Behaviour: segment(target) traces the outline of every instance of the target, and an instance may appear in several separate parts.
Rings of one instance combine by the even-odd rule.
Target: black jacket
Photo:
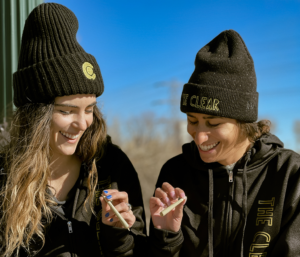
[[[184,190],[188,199],[184,207],[184,213],[181,230],[177,233],[157,229],[150,225],[150,236],[153,256],[199,257],[212,256],[241,256],[258,257],[262,256],[275,257],[300,257],[300,156],[294,152],[283,148],[283,143],[273,135],[269,134],[263,136],[260,140],[256,141],[254,147],[237,162],[233,170],[233,182],[229,182],[229,174],[225,167],[217,163],[206,164],[201,160],[197,147],[194,142],[183,145],[183,153],[169,160],[163,167],[159,176],[156,187],[161,187],[163,182],[168,182],[175,187],[179,187]],[[211,236],[211,243],[208,242]]]
[[[97,164],[99,178],[95,198],[95,208],[96,216],[93,215],[88,204],[84,208],[84,202],[87,195],[87,178],[86,165],[82,165],[79,178],[72,190],[70,191],[71,197],[62,208],[63,212],[56,207],[52,206],[51,209],[54,215],[53,221],[49,225],[44,220],[46,238],[45,245],[39,253],[35,255],[26,253],[22,248],[20,256],[33,256],[66,257],[117,256],[143,256],[139,252],[144,250],[142,246],[145,238],[145,217],[141,189],[136,171],[127,157],[117,146],[110,143],[107,146],[104,157]],[[99,199],[102,190],[110,188],[128,192],[129,198],[129,202],[133,207],[133,211],[136,217],[136,221],[130,231],[123,228],[115,228],[102,223],[101,203]],[[31,244],[32,251],[39,249],[41,246],[40,241],[36,241]]]

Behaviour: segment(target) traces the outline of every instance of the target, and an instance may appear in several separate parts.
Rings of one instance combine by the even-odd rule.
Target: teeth
[[[216,144],[206,145],[199,145],[200,149],[204,151],[208,151],[217,145],[219,143],[214,143]]]
[[[68,133],[63,132],[61,131],[60,133],[65,136],[69,138],[74,139],[78,138],[79,134],[77,135],[72,135]]]

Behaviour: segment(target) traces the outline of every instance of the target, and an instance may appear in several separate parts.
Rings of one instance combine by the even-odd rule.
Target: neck
[[[50,167],[51,173],[50,177],[48,179],[48,184],[53,194],[58,200],[62,201],[66,199],[68,194],[71,189],[75,184],[79,176],[80,172],[81,162],[79,158],[75,155],[68,156],[64,155],[55,155],[54,153],[51,157]]]
[[[77,156],[75,155],[63,155],[53,154],[51,157],[50,162],[51,178],[50,176],[49,180],[55,180],[65,176],[73,170],[74,170],[74,168],[79,166],[80,168],[81,162]]]

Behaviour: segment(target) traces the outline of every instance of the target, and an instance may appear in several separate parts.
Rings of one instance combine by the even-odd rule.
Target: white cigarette
[[[107,204],[108,204],[113,211],[119,219],[123,225],[124,227],[125,228],[129,230],[130,231],[128,223],[127,223],[117,210],[114,206],[111,201],[107,200],[106,196],[104,195],[102,195]]]
[[[164,216],[170,212],[172,210],[183,201],[188,198],[186,196],[185,198],[181,198],[176,202],[172,204],[166,208],[162,211],[160,212],[160,216]]]

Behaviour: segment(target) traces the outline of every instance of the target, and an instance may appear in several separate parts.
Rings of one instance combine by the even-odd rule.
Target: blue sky
[[[287,148],[297,149],[293,128],[294,121],[300,118],[300,0],[294,0],[278,1],[274,0],[212,1],[188,0],[184,1],[170,0],[132,0],[128,1],[120,0],[109,1],[99,0],[57,0],[52,2],[63,4],[72,10],[79,20],[78,40],[85,50],[96,57],[104,79],[105,89],[104,93],[98,100],[108,122],[117,117],[124,119],[147,112],[152,112],[159,117],[169,117],[174,114],[174,107],[178,110],[177,116],[185,120],[185,115],[180,113],[179,104],[170,106],[170,86],[162,86],[177,83],[178,87],[173,98],[179,98],[182,85],[187,82],[194,69],[194,61],[197,51],[221,32],[228,29],[234,29],[242,36],[254,60],[257,77],[257,90],[259,94],[259,118],[267,118],[276,124],[276,134],[285,143]]]

